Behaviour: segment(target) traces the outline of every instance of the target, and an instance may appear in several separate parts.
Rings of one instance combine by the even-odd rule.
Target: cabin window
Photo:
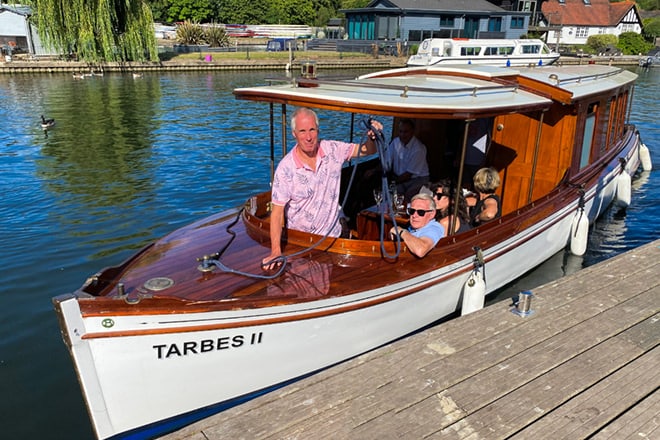
[[[500,32],[502,27],[502,18],[500,17],[490,17],[488,23],[488,31],[491,32]]]
[[[514,29],[523,29],[525,24],[525,18],[523,17],[511,17],[511,28]]]
[[[431,51],[431,55],[434,57],[436,57],[440,56],[440,48],[438,47],[433,47]]]
[[[481,47],[477,46],[478,47],[462,47],[461,50],[461,55],[464,56],[474,56],[479,55]]]
[[[594,136],[598,104],[594,103],[589,105],[587,115],[585,121],[584,136],[582,144],[580,163],[580,169],[586,167],[589,163],[591,155],[591,148]]]
[[[538,45],[521,45],[521,50],[523,54],[538,54],[540,51],[540,46]]]

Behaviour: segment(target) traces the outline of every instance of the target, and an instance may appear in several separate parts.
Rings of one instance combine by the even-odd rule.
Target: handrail
[[[477,92],[498,91],[503,91],[507,89],[514,93],[518,91],[519,85],[515,83],[511,83],[489,86],[475,86],[459,88],[435,88],[404,85],[385,84],[381,83],[363,82],[358,82],[355,80],[323,80],[307,78],[298,78],[293,86],[312,87],[320,85],[337,86],[343,86],[359,88],[367,88],[393,90],[402,91],[401,97],[407,97],[407,92],[424,92],[441,94],[443,93],[447,94],[468,93],[473,96],[477,96]]]
[[[550,74],[548,78],[553,81],[558,85],[569,82],[575,82],[579,83],[583,80],[591,79],[595,80],[605,78],[612,76],[617,75],[623,71],[623,69],[619,68],[613,71],[602,73],[596,73],[588,75],[580,75],[572,77],[563,78],[559,78],[556,74]]]

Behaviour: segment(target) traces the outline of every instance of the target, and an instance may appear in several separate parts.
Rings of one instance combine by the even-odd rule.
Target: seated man
[[[410,225],[409,229],[404,229],[397,226],[392,227],[389,234],[395,239],[397,234],[409,249],[411,253],[421,258],[425,256],[437,243],[440,239],[445,236],[445,228],[435,220],[436,210],[435,203],[432,196],[426,193],[419,193],[414,196],[407,211],[410,216]]]
[[[418,139],[414,136],[415,126],[414,121],[410,119],[400,119],[398,129],[398,137],[392,140],[388,150],[391,167],[391,174],[390,179],[396,183],[397,187],[397,193],[405,195],[406,200],[410,200],[429,179],[429,169],[426,156],[427,152],[426,146]]]

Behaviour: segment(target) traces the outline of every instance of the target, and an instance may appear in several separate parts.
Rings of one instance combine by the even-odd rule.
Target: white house
[[[625,32],[642,33],[642,21],[635,3],[631,1],[612,3],[608,0],[547,0],[542,3],[541,8],[544,19],[540,26],[548,26],[547,43],[551,45],[582,45],[586,44],[588,37],[594,35],[609,34],[617,36]]]
[[[41,55],[57,55],[58,52],[44,47],[38,35],[36,27],[30,20],[31,14],[31,9],[27,6],[12,4],[0,4],[0,47],[6,55],[18,53],[26,53],[38,56]]]

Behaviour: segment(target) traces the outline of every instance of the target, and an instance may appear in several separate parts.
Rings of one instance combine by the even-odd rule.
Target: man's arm
[[[377,152],[377,148],[375,140],[376,134],[370,129],[367,134],[367,141],[363,144],[355,144],[355,147],[351,156],[351,158],[355,158],[359,156],[365,156],[373,154]],[[380,131],[384,128],[381,123],[377,121],[372,121],[372,126],[376,129]]]
[[[273,204],[271,204],[270,227],[271,251],[270,255],[262,260],[264,267],[268,269],[273,269],[277,266],[274,262],[266,265],[269,261],[282,255],[281,246],[282,229],[284,222],[284,206]]]
[[[425,257],[435,245],[432,238],[427,236],[417,237],[413,235],[407,230],[406,230],[396,226],[390,230],[390,234],[393,236],[398,233],[401,239],[412,254],[420,258]]]

